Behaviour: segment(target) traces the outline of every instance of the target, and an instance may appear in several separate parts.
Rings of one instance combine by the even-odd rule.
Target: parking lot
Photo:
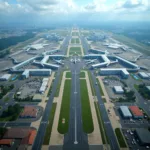
[[[143,150],[150,149],[150,147],[148,146],[142,146],[140,145],[138,137],[136,135],[134,130],[130,129],[122,129],[122,131],[127,142],[130,150]]]

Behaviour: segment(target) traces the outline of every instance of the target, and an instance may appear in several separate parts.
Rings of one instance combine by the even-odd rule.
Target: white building
[[[46,90],[48,83],[49,78],[48,80],[48,78],[44,78],[41,86],[39,91],[40,93],[44,93]]]
[[[123,94],[124,92],[123,88],[120,86],[114,86],[113,88],[116,94]]]
[[[131,118],[132,116],[132,115],[127,106],[120,106],[119,108],[123,117],[126,118]]]
[[[6,81],[10,79],[9,78],[11,77],[11,74],[4,74],[4,75],[0,77],[1,82],[2,81]]]
[[[125,69],[127,68],[104,68],[100,69],[100,75],[120,75],[124,78],[128,78],[129,76],[129,72]]]
[[[50,76],[51,74],[51,69],[25,69],[25,70],[22,75],[23,78],[27,78],[31,75],[32,76]]]
[[[144,72],[140,72],[138,73],[141,78],[146,79],[150,78],[149,75]]]

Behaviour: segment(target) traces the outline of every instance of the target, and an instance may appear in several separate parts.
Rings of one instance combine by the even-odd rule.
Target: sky
[[[97,23],[108,21],[150,21],[150,0],[0,0],[0,23],[2,24],[21,23],[37,24],[39,23],[44,24],[64,22],[71,22],[74,24],[79,22],[90,23],[92,22]]]

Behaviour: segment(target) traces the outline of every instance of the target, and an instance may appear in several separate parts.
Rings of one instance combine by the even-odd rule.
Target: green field
[[[101,96],[104,96],[104,93],[102,88],[98,79],[95,80],[97,80],[97,84],[98,84]]]
[[[72,55],[76,54],[81,55],[82,53],[81,52],[81,48],[79,47],[71,47],[69,51],[69,55]]]
[[[75,44],[76,42],[76,38],[72,38],[71,41],[72,44]]]
[[[72,36],[78,36],[78,33],[76,32],[72,32]]]
[[[80,84],[81,98],[81,102],[82,114],[82,118],[83,130],[84,132],[90,134],[88,133],[92,133],[94,129],[92,116],[91,111],[91,109],[89,99],[87,87],[86,81],[87,80],[84,79],[80,80]]]
[[[71,88],[71,80],[66,80],[65,82],[63,95],[62,100],[61,108],[60,112],[59,121],[58,127],[58,131],[60,134],[64,134],[68,132],[69,124],[70,108],[70,104]],[[62,120],[65,120],[63,124],[62,121]]]
[[[66,72],[66,78],[72,78],[72,76],[71,72]]]
[[[76,38],[76,43],[79,44],[80,42],[79,38]]]
[[[136,41],[136,40],[129,38],[123,35],[115,34],[114,33],[113,38],[123,43],[124,44],[128,45],[129,47],[133,48],[138,51],[148,55],[150,55],[150,46],[148,46]]]
[[[94,102],[97,116],[100,130],[103,144],[108,144],[109,142],[108,138],[106,134],[106,129],[105,131],[104,123],[102,119],[99,106],[97,102]]]
[[[53,103],[52,106],[51,113],[50,111],[49,118],[49,124],[47,125],[46,132],[44,138],[43,146],[44,145],[49,145],[49,141],[50,141],[51,134],[53,123],[54,118],[55,114],[55,110],[56,110],[57,103]]]
[[[85,78],[85,72],[81,71],[80,74],[80,78]]]
[[[115,131],[115,133],[117,137],[119,144],[121,148],[126,148],[127,146],[127,145],[124,138],[120,128],[116,128]]]
[[[59,95],[60,88],[63,75],[63,72],[61,72],[58,85],[57,86],[56,92],[55,93],[55,97],[58,97]]]

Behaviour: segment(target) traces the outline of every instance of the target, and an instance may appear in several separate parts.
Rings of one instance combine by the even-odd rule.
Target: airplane
[[[54,59],[52,60],[61,65],[64,65],[64,63],[62,63],[62,60],[58,60]]]
[[[92,60],[86,63],[86,64],[90,64],[94,63],[97,59],[93,59],[95,60]]]
[[[76,56],[75,58],[70,60],[72,62],[75,64],[78,62],[80,62],[80,59],[76,59]]]

